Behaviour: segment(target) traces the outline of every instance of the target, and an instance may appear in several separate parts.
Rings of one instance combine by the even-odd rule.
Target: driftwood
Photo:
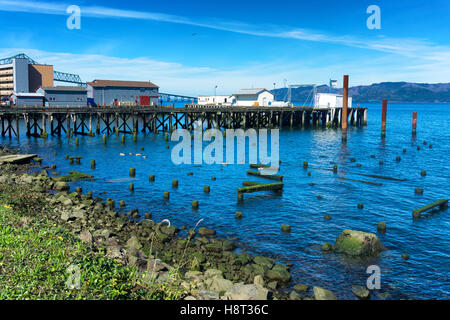
[[[259,177],[268,179],[273,180],[283,181],[283,176],[277,175],[273,175],[263,174],[259,172],[248,170],[247,173],[249,175],[257,176]]]

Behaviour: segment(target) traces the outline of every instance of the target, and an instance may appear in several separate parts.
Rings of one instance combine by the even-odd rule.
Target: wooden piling
[[[174,180],[176,179],[172,180],[172,186],[173,188],[177,188],[178,186],[178,180]]]
[[[130,183],[129,188],[131,192],[134,192],[134,183]]]
[[[95,160],[92,160],[90,161],[91,165],[91,169],[95,169],[96,168],[96,164]]]
[[[412,134],[415,135],[416,135],[417,129],[417,112],[413,112],[412,123]]]
[[[106,145],[107,143],[107,137],[105,133],[103,136],[103,144]]]
[[[130,168],[129,171],[129,176],[133,178],[135,177],[135,175],[136,169],[134,168]]]
[[[169,200],[170,198],[170,193],[166,191],[164,193],[164,200]]]
[[[342,119],[341,121],[342,125],[342,141],[345,142],[347,141],[347,132],[348,102],[348,93],[349,81],[349,77],[348,75],[344,75],[343,84],[343,98]]]
[[[155,176],[156,175],[152,174],[150,175],[149,176],[149,182],[154,182],[155,180]]]
[[[199,201],[197,200],[193,200],[192,203],[192,209],[197,210],[199,207]]]
[[[205,185],[204,188],[204,193],[210,193],[210,186]]]
[[[384,138],[386,135],[386,127],[387,109],[387,99],[383,99],[382,104],[382,114],[381,131],[381,136]]]

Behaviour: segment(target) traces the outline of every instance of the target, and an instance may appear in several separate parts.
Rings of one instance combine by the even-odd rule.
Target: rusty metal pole
[[[416,135],[417,121],[417,112],[413,112],[412,128],[412,134],[415,135]]]
[[[349,77],[348,75],[344,75],[343,84],[343,99],[342,118],[341,122],[342,126],[342,141],[347,141],[347,128],[348,108],[348,93]]]
[[[382,117],[381,132],[381,136],[384,138],[386,135],[386,127],[387,109],[387,99],[383,99],[382,104]]]

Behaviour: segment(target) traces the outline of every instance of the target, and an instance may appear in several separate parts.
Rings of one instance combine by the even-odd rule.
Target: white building
[[[240,106],[271,106],[274,101],[274,95],[268,90],[264,88],[258,88],[254,89],[241,89],[238,93],[233,94],[234,100],[233,105]]]
[[[343,104],[343,95],[328,93],[317,93],[315,96],[314,107],[317,108],[342,108]],[[348,97],[348,107],[352,107],[352,97]]]
[[[215,96],[199,96],[198,99],[198,104],[201,105],[231,105],[233,96],[217,95]]]

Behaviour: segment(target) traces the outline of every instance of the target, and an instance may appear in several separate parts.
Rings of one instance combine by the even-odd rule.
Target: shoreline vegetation
[[[136,209],[124,214],[116,213],[114,199],[93,198],[92,192],[83,195],[81,188],[71,193],[69,184],[62,179],[49,177],[47,170],[30,174],[32,167],[28,165],[0,164],[0,299],[95,299],[242,300],[313,300],[333,300],[337,298],[332,291],[316,286],[291,283],[290,264],[280,264],[270,257],[254,256],[244,252],[239,254],[233,253],[237,245],[231,240],[216,237],[214,230],[201,227],[188,230],[178,228],[166,220],[158,223],[152,220],[150,212],[142,215]],[[328,243],[324,251],[332,250],[355,255],[384,248],[377,242],[378,247],[366,247],[362,241],[367,234],[345,230],[334,246]],[[370,297],[370,291],[361,286],[353,286],[352,291],[357,298],[366,299]],[[179,233],[187,234],[184,238]]]

